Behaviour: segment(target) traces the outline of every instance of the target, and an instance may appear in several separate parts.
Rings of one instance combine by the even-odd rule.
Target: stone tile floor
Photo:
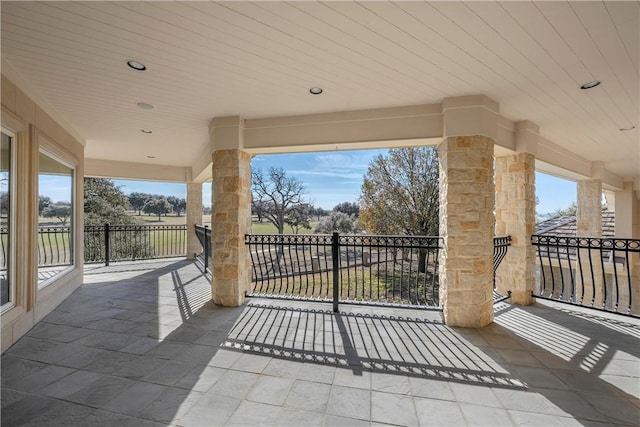
[[[93,266],[86,269],[85,284],[2,356],[2,426],[122,426],[315,425],[338,426],[383,425],[484,425],[603,426],[640,424],[640,328],[637,320],[543,304],[523,308],[502,303],[496,306],[495,323],[478,331],[443,326],[436,312],[341,305],[341,314],[334,315],[329,304],[254,299],[241,308],[220,308],[210,302],[210,285],[194,263],[170,260],[119,264],[108,268]]]

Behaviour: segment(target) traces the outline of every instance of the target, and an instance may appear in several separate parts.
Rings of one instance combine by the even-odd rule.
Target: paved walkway
[[[85,284],[2,356],[2,426],[132,426],[305,425],[348,426],[373,425],[484,425],[604,426],[640,424],[640,328],[635,320],[576,311],[541,304],[524,308],[499,304],[494,325],[478,330],[444,327],[437,313],[413,310],[385,309],[341,305],[341,314],[333,315],[329,305],[258,299],[241,308],[221,308],[210,303],[210,286],[195,264],[176,260],[114,265],[87,270]]]

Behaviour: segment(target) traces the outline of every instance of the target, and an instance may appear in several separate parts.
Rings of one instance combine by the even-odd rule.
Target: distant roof
[[[577,220],[575,215],[571,216],[563,216],[550,219],[537,223],[535,229],[535,234],[542,235],[569,236],[576,236]],[[607,209],[603,209],[602,214],[602,237],[611,238],[615,237],[615,212],[611,211]]]

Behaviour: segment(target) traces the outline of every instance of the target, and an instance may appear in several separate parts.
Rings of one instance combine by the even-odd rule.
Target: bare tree
[[[252,176],[252,186],[253,206],[262,206],[262,216],[275,225],[279,234],[283,234],[285,225],[288,217],[292,214],[297,206],[304,203],[303,196],[305,188],[302,182],[294,177],[288,177],[283,168],[278,168],[272,167],[265,173],[259,169],[253,171]]]
[[[303,197],[305,188],[301,181],[293,177],[288,177],[283,168],[279,168],[272,167],[265,173],[259,169],[252,171],[252,187],[253,205],[262,207],[262,216],[275,225],[279,234],[284,234],[284,227],[288,220],[296,215],[296,210],[300,205],[304,204]],[[274,272],[280,270],[280,261],[283,256],[284,247],[278,246],[276,253],[276,257],[271,267]]]

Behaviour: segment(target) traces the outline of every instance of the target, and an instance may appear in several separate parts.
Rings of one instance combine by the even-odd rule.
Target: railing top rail
[[[38,228],[38,230],[46,230],[65,229],[69,229],[72,227],[69,225],[39,225]]]
[[[296,244],[294,245],[302,244],[325,245],[331,246],[332,241],[332,235],[312,234],[307,235],[299,234],[301,235],[281,234],[245,234],[245,244],[268,244],[287,245]]]
[[[211,233],[211,228],[208,226],[204,225],[200,225],[196,224],[197,225],[194,225],[196,232],[206,232],[206,234],[210,235]]]
[[[352,245],[359,246],[382,247],[413,248],[423,248],[434,249],[442,247],[442,238],[438,236],[404,236],[370,235],[345,235],[340,237],[340,244],[347,246]]]
[[[495,236],[494,239],[494,245],[498,244],[499,245],[505,245],[509,246],[511,243],[512,239],[511,235],[507,235],[505,236]]]
[[[119,224],[113,225],[109,224],[109,228],[113,231],[124,230],[140,230],[144,229],[167,230],[186,230],[186,224]],[[84,225],[85,230],[104,230],[105,225]]]
[[[442,238],[438,236],[406,236],[378,235],[339,235],[339,245],[344,246],[390,247],[397,248],[417,248],[436,249],[442,247]],[[305,244],[314,245],[320,245],[331,246],[333,235],[323,234],[295,235],[286,234],[245,234],[245,244],[301,245]]]
[[[640,239],[612,238],[590,237],[574,237],[546,235],[534,235],[531,236],[531,243],[536,246],[556,246],[569,248],[588,249],[617,250],[629,252],[640,252]]]

